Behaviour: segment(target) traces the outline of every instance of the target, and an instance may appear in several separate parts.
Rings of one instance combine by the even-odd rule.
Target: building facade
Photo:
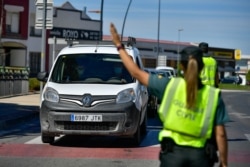
[[[10,0],[1,0],[0,3],[0,64],[0,96],[6,96],[16,94],[22,94],[28,92],[28,87],[29,61],[27,52],[28,40],[29,36],[28,32],[29,18],[29,0],[22,1]]]
[[[28,66],[27,54],[26,53],[28,37],[28,29],[27,24],[28,26],[29,10],[29,1],[24,1],[6,0],[2,0],[0,8],[1,24],[1,32],[0,36],[1,48],[1,52],[0,65],[3,66],[12,66],[21,67]]]
[[[0,0],[0,75],[0,84],[8,85],[5,79],[12,80],[12,88],[9,83],[8,89],[13,91],[14,83],[14,79],[25,80],[29,77],[36,77],[37,73],[41,71],[42,29],[36,29],[36,14],[37,10],[36,1],[32,0],[24,0],[20,1],[14,0]],[[45,59],[45,70],[49,71],[58,52],[69,43],[69,41],[77,43],[100,43],[100,41],[112,44],[110,36],[102,35],[102,20],[92,20],[87,14],[87,8],[85,7],[81,10],[76,9],[68,0],[59,7],[53,7],[53,28],[46,30]],[[156,67],[159,56],[166,56],[166,65],[177,68],[178,50],[182,50],[184,47],[194,45],[198,46],[198,43],[184,42],[179,42],[163,40],[158,41],[153,39],[146,39],[138,38],[137,41],[136,46],[140,51],[143,62],[145,67]],[[239,69],[235,68],[240,61],[235,59],[235,49],[231,49],[210,47],[209,50],[212,56],[217,60],[222,77],[225,72],[235,73]],[[245,56],[244,59],[249,60],[250,56]],[[126,42],[127,37],[124,37],[124,45]],[[241,71],[241,73],[246,73],[246,70]],[[1,90],[0,94],[6,94]],[[246,67],[240,67],[240,69],[244,69]],[[26,85],[25,91],[28,91]],[[242,63],[245,65],[250,65]]]

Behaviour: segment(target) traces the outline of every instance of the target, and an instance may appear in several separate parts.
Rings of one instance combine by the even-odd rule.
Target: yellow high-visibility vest
[[[196,147],[204,147],[206,140],[210,138],[212,133],[217,104],[218,103],[219,89],[206,85],[200,90],[198,90],[198,93],[196,105],[193,109],[187,109],[186,104],[186,81],[182,78],[172,78],[166,88],[165,91],[162,102],[159,109],[159,116],[163,124],[163,129],[159,134],[159,142],[165,137],[169,137],[173,139],[177,145],[180,145]]]
[[[215,79],[216,71],[217,63],[215,59],[211,57],[203,57],[204,68],[203,69],[200,76],[203,84],[213,86],[215,86]]]

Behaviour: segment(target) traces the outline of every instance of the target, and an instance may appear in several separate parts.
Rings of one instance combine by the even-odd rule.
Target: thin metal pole
[[[3,23],[3,17],[4,7],[3,3],[4,5],[4,0],[1,0],[1,7],[0,11],[1,9],[0,24],[0,57],[2,57],[2,64],[0,64],[1,65],[4,67],[5,67],[5,55],[3,50],[2,39],[2,31],[3,25],[2,27]]]
[[[52,59],[52,63],[54,63],[55,57],[55,52],[57,40],[57,39],[54,35],[53,40],[53,52]]]
[[[121,37],[121,43],[123,40],[123,33],[126,20],[129,9],[131,4],[132,0],[130,0],[130,1],[127,8],[123,22],[122,30]]]
[[[43,24],[42,33],[41,48],[41,66],[40,68],[41,72],[45,71],[45,60],[46,44],[46,22],[47,14],[46,10],[47,6],[47,0],[43,0]],[[42,93],[43,86],[43,82],[40,82],[40,93]]]
[[[1,9],[0,23],[0,41],[1,42],[2,36],[2,31],[3,25],[2,27],[3,23],[3,18],[4,14],[3,16],[4,12],[3,14],[4,10],[4,6],[3,3],[4,5],[4,0],[1,0],[1,7],[0,11]],[[3,45],[1,44],[3,43],[0,43],[1,45]]]
[[[158,24],[157,39],[157,65],[158,67],[158,63],[159,51],[159,46],[160,48],[159,43],[160,38],[159,40],[160,36],[160,14],[161,4],[161,0],[159,0],[158,7]]]
[[[103,10],[104,0],[101,0],[101,13],[100,18],[101,22],[100,29],[100,39],[99,37],[100,41],[102,41],[103,33]]]
[[[179,52],[180,45],[179,47],[180,39],[180,32],[184,30],[182,29],[178,29],[178,43],[177,48],[178,46],[177,50],[178,54],[177,61],[177,76],[181,75],[180,74],[180,67],[179,69],[180,63],[180,52],[179,54],[180,50]]]

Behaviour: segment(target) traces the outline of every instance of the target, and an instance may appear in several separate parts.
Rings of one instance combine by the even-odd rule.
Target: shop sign
[[[99,35],[99,31],[85,30],[75,29],[63,28],[59,28],[55,27],[50,31],[49,35],[50,37],[54,37],[67,39],[76,40],[99,40],[100,36]]]

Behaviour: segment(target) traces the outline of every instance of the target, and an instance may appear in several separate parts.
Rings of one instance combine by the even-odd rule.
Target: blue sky
[[[250,0],[181,0],[161,0],[160,25],[160,40],[178,41],[178,29],[184,29],[180,33],[180,41],[187,42],[194,42],[198,43],[203,41],[208,42],[210,46],[234,49],[240,49],[243,55],[250,55]],[[126,20],[123,36],[133,36],[138,38],[157,39],[158,37],[158,10],[159,0],[132,0]],[[130,0],[104,0],[103,19],[103,31],[104,35],[109,35],[109,25],[112,21],[116,26],[120,34],[121,32],[125,14]],[[96,10],[100,10],[101,4],[101,0],[67,0],[76,8],[80,10],[87,6],[87,11]],[[93,19],[100,19],[100,14],[92,13],[88,12],[87,14]],[[53,0],[55,6],[60,6],[67,1],[65,0]]]

